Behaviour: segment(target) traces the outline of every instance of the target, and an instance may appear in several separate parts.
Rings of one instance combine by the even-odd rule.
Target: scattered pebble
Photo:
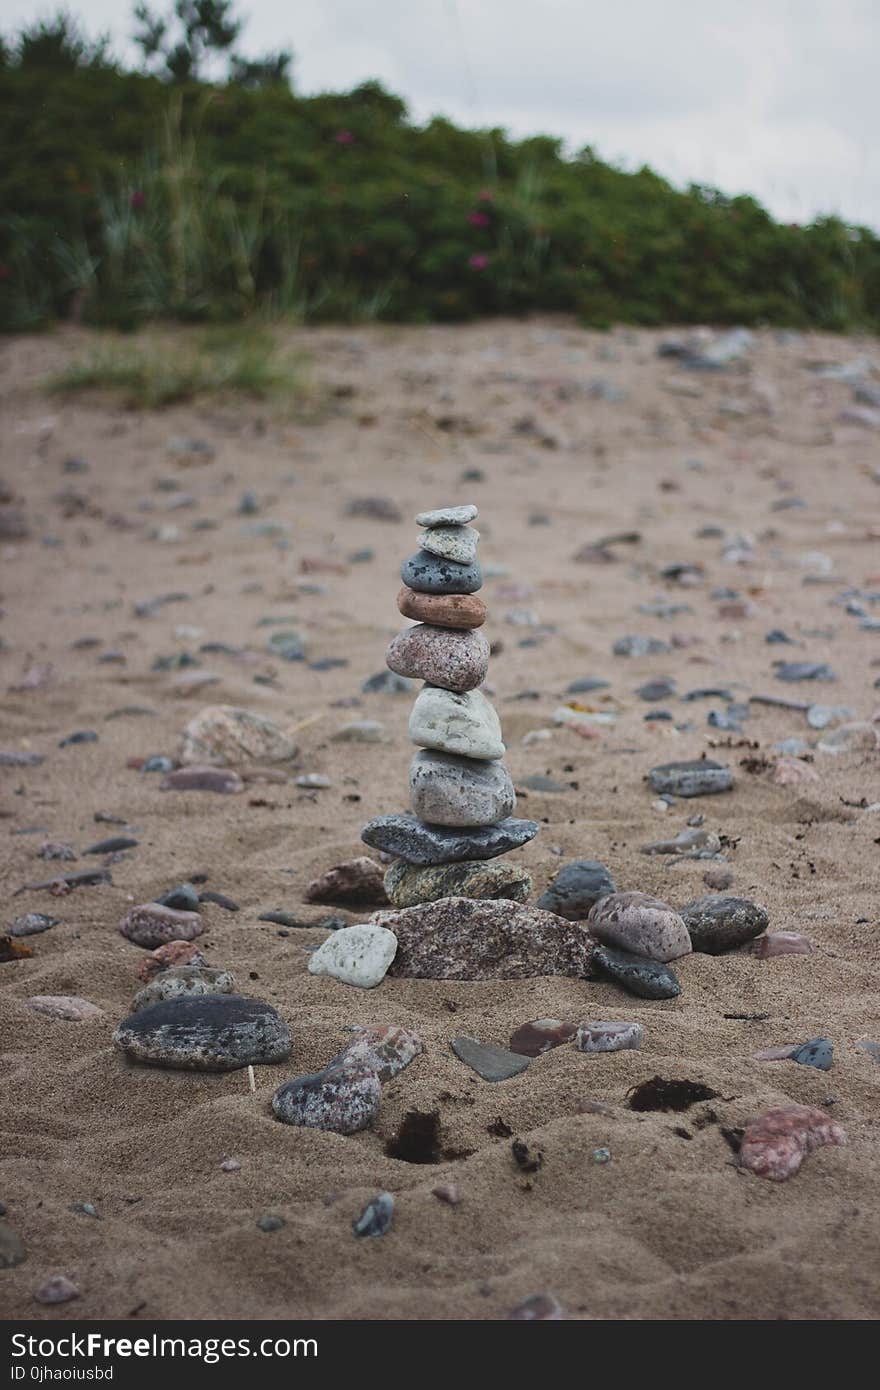
[[[272,1107],[276,1117],[284,1123],[351,1135],[372,1125],[379,1112],[381,1089],[379,1078],[373,1070],[351,1066],[331,1066],[319,1073],[299,1076],[279,1087],[273,1096]]]
[[[644,1030],[641,1024],[634,1022],[614,1021],[587,1022],[578,1026],[576,1033],[576,1047],[583,1052],[608,1052],[640,1048],[644,1037]]]
[[[462,1036],[452,1039],[451,1046],[457,1057],[485,1080],[491,1082],[506,1080],[525,1071],[530,1064],[530,1057],[489,1044],[483,1044],[471,1038]]]
[[[795,954],[810,955],[815,950],[809,939],[799,933],[791,931],[778,931],[759,936],[751,945],[751,953],[760,959],[765,959],[780,955]]]
[[[34,1293],[35,1301],[45,1305],[53,1305],[65,1303],[80,1297],[80,1290],[70,1279],[63,1275],[55,1275],[46,1280]]]
[[[565,1320],[565,1314],[560,1304],[552,1295],[541,1293],[531,1295],[513,1307],[507,1316],[508,1320]]]
[[[395,1200],[390,1192],[382,1192],[364,1207],[359,1217],[354,1220],[352,1224],[355,1237],[377,1237],[385,1235],[390,1228],[394,1212]]]
[[[791,1105],[772,1108],[747,1123],[739,1151],[739,1164],[757,1175],[777,1182],[786,1180],[798,1172],[804,1159],[809,1152],[824,1145],[845,1145],[847,1141],[844,1130],[823,1111],[810,1106]]]
[[[606,975],[630,992],[646,998],[657,999],[674,998],[680,994],[681,988],[678,978],[669,966],[642,956],[605,945],[598,945],[593,952],[593,964],[600,973]]]
[[[600,862],[583,859],[576,859],[565,864],[557,873],[537,902],[539,908],[574,921],[585,920],[594,906],[600,899],[616,892],[615,884],[607,867]]]
[[[732,950],[760,935],[767,927],[769,919],[766,909],[748,899],[707,895],[694,900],[681,909],[681,916],[689,933],[694,951],[716,955]]]
[[[97,1005],[77,996],[62,996],[36,995],[26,999],[26,1008],[57,1020],[80,1022],[104,1016],[103,1012]]]
[[[305,891],[305,902],[328,903],[382,904],[387,901],[384,883],[384,868],[369,857],[361,856],[335,866],[310,882]]]
[[[682,917],[661,900],[640,892],[615,893],[599,900],[590,911],[588,925],[594,936],[601,942],[656,961],[667,962],[689,954],[692,948],[690,937]]]
[[[731,790],[733,786],[733,777],[729,769],[711,760],[704,759],[692,761],[668,763],[654,768],[649,773],[650,784],[655,792],[671,794],[675,796],[691,797],[715,794]]]
[[[308,967],[310,974],[330,976],[346,984],[365,989],[376,987],[383,980],[397,952],[398,944],[395,934],[383,926],[367,923],[343,928],[331,935],[310,957]]]
[[[172,909],[153,902],[131,908],[126,914],[119,926],[120,933],[136,944],[147,949],[154,949],[173,941],[192,941],[204,931],[205,925],[197,913]]]

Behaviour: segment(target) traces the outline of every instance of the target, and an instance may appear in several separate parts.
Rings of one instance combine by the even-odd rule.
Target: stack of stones
[[[489,862],[534,838],[538,823],[514,818],[515,791],[503,758],[505,752],[498,713],[479,688],[487,675],[490,647],[480,629],[486,620],[486,607],[476,594],[483,584],[477,553],[479,532],[470,524],[478,515],[475,505],[461,505],[420,513],[415,520],[423,528],[419,551],[404,562],[401,572],[404,583],[397,600],[400,612],[417,623],[395,636],[385,657],[391,671],[426,682],[415,702],[409,722],[410,738],[419,748],[410,766],[412,812],[379,816],[367,824],[361,836],[367,844],[398,857],[384,880],[388,897],[396,907],[408,907],[450,896],[526,900],[532,887],[529,875],[517,866]]]

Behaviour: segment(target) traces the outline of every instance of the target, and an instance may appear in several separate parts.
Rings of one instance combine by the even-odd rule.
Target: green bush
[[[177,83],[119,70],[93,50],[81,64],[10,61],[8,50],[0,77],[0,328],[21,331],[64,316],[123,329],[158,317],[203,322],[248,318],[256,312],[294,315],[305,321],[378,319],[418,322],[537,311],[572,312],[588,323],[762,323],[831,329],[880,328],[880,239],[829,217],[806,227],[782,226],[751,198],[728,198],[703,186],[678,191],[649,169],[627,174],[585,151],[570,159],[553,138],[512,141],[501,131],[463,130],[442,118],[414,126],[400,100],[373,82],[346,93],[300,98],[283,85]]]

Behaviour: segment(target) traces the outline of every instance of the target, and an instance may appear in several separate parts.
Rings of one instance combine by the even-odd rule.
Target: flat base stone
[[[525,1071],[530,1064],[530,1058],[490,1044],[483,1044],[471,1038],[462,1036],[452,1040],[451,1047],[459,1059],[474,1070],[486,1081],[495,1082],[505,1080]]]
[[[493,858],[520,847],[538,835],[539,824],[534,821],[509,817],[493,825],[474,829],[454,828],[425,824],[410,813],[397,813],[373,818],[363,829],[361,838],[370,846],[393,854],[409,863],[424,866],[471,860],[484,860]]]
[[[166,1000],[146,1007],[131,1015],[116,1028],[113,1041],[132,1061],[153,1066],[202,1071],[230,1071],[251,1065],[280,1062],[289,1056],[291,1045],[289,1029],[273,1007],[261,1001],[232,994],[207,994]]]

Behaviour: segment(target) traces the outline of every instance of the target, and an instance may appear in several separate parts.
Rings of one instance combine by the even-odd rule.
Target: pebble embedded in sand
[[[406,978],[478,980],[522,979],[546,974],[585,978],[590,975],[594,941],[587,929],[544,911],[507,902],[453,897],[407,909],[375,913],[372,919],[393,930],[399,946],[389,974]]]
[[[458,629],[472,629],[480,627],[485,623],[487,615],[486,605],[474,594],[432,594],[420,593],[403,585],[397,596],[397,606],[402,615],[415,621],[438,627]]]
[[[573,1040],[577,1032],[577,1025],[556,1019],[542,1018],[522,1024],[510,1035],[509,1046],[511,1051],[526,1057],[533,1058]]]
[[[730,769],[711,760],[705,759],[664,764],[653,768],[649,774],[650,785],[656,793],[685,797],[711,795],[731,790],[733,786],[733,777]]]
[[[289,1029],[273,1007],[261,1001],[232,994],[209,994],[179,997],[153,1004],[131,1015],[118,1026],[113,1041],[133,1062],[175,1069],[210,1071],[230,1071],[253,1065],[281,1062],[289,1056],[291,1045]]]
[[[477,560],[464,564],[440,557],[422,549],[405,561],[401,567],[400,576],[404,584],[417,592],[436,594],[470,594],[482,588],[483,576],[480,564]]]
[[[227,970],[195,965],[171,966],[162,972],[135,995],[132,1001],[132,1012],[136,1012],[155,1003],[174,998],[203,994],[232,994],[235,986],[234,976]]]
[[[587,923],[595,937],[603,943],[661,962],[667,962],[689,954],[692,948],[690,938],[682,917],[667,904],[650,895],[638,892],[625,893],[613,893],[599,900],[590,911]]]
[[[138,971],[138,978],[146,982],[151,981],[160,973],[172,967],[186,965],[206,965],[207,963],[199,947],[190,941],[175,939],[157,948],[141,961]]]
[[[791,1059],[797,1063],[824,1071],[830,1070],[833,1063],[833,1045],[827,1038],[817,1037],[797,1046],[790,1054]]]
[[[615,884],[607,867],[600,862],[583,859],[576,859],[564,865],[538,900],[537,906],[573,921],[585,920],[593,907],[600,899],[616,892]]]
[[[24,1262],[27,1257],[27,1253],[25,1245],[17,1231],[10,1227],[5,1220],[0,1220],[0,1269],[11,1268]]]
[[[689,933],[694,951],[716,955],[732,950],[760,935],[767,927],[769,916],[765,908],[748,899],[731,896],[705,895],[689,903],[681,909],[681,916]]]
[[[355,1237],[381,1237],[390,1229],[394,1212],[395,1202],[393,1194],[386,1192],[381,1192],[365,1206],[359,1216],[351,1223]]]
[[[335,904],[343,902],[381,904],[387,900],[383,883],[385,871],[380,864],[366,856],[360,856],[335,866],[310,882],[305,891],[305,902]]]
[[[503,899],[518,902],[526,901],[531,891],[532,881],[528,872],[518,865],[487,861],[467,861],[420,867],[401,860],[389,867],[384,880],[387,897],[395,907],[406,908],[448,897],[458,896],[479,899]]]
[[[507,1320],[566,1320],[566,1314],[556,1298],[548,1294],[541,1293],[531,1295],[513,1307],[507,1316]]]
[[[493,825],[479,828],[453,828],[424,825],[415,815],[403,812],[375,817],[363,827],[361,838],[370,846],[400,857],[409,863],[424,866],[471,860],[485,860],[497,857],[525,844],[536,836],[540,827],[536,821],[509,817]]]
[[[761,960],[787,954],[806,955],[813,954],[814,948],[809,939],[799,933],[791,931],[777,931],[758,937],[751,945],[751,953]]]
[[[407,1067],[413,1059],[424,1051],[424,1046],[420,1038],[410,1030],[396,1025],[381,1025],[377,1027],[355,1027],[353,1039],[330,1061],[327,1069],[343,1066],[368,1069],[375,1072],[383,1084],[391,1079]]]
[[[80,1022],[104,1016],[102,1011],[96,1004],[77,996],[63,996],[35,995],[26,1000],[26,1007],[33,1011],[57,1020]]]
[[[174,941],[192,941],[204,931],[205,925],[197,913],[178,911],[153,902],[131,908],[120,923],[119,932],[134,943],[147,949],[153,949]]]
[[[638,1022],[616,1021],[600,1021],[584,1023],[578,1026],[576,1036],[576,1045],[579,1050],[586,1053],[601,1053],[640,1048],[644,1037],[644,1029]]]
[[[429,685],[424,687],[415,700],[409,720],[409,736],[413,743],[421,747],[479,760],[499,760],[505,753],[499,717],[489,700],[477,688],[461,693]]]
[[[287,1124],[346,1134],[353,1134],[370,1126],[378,1115],[381,1097],[381,1086],[377,1074],[369,1069],[332,1065],[322,1072],[297,1077],[279,1087],[272,1098],[272,1108],[277,1118]]]
[[[80,1297],[80,1290],[70,1279],[63,1275],[56,1275],[51,1277],[34,1292],[34,1300],[45,1305],[55,1305],[68,1302]]]
[[[205,766],[191,765],[170,771],[159,784],[161,791],[203,791],[218,794],[238,794],[244,790],[244,783],[240,776],[233,769],[214,766]]]
[[[297,745],[269,720],[248,710],[232,706],[220,705],[202,709],[187,725],[181,738],[180,759],[184,765],[237,766],[246,762],[271,763],[288,761],[296,756]]]
[[[806,1155],[816,1148],[826,1145],[844,1146],[847,1142],[845,1131],[823,1111],[810,1106],[790,1105],[782,1107],[774,1107],[747,1123],[739,1151],[739,1164],[760,1176],[772,1181],[784,1181],[798,1172]]]
[[[60,920],[38,912],[30,912],[14,918],[7,930],[10,937],[23,937],[41,933],[58,924]]]
[[[511,778],[504,764],[498,761],[482,762],[445,753],[423,750],[414,756],[410,765],[410,786],[413,812],[424,822],[433,825],[471,828],[492,825],[509,817],[515,807],[516,797]]]
[[[386,662],[389,668],[401,675],[425,681],[429,684],[460,693],[476,688],[484,681],[488,667],[490,652],[488,640],[481,632],[435,628],[423,623],[397,633],[387,649]]]
[[[368,989],[377,986],[384,978],[397,952],[397,940],[393,932],[382,926],[366,923],[343,928],[333,933],[310,957],[308,968],[310,974],[330,976],[348,985]]]
[[[647,855],[686,855],[690,857],[708,857],[719,852],[721,848],[720,838],[715,834],[698,827],[686,827],[673,838],[640,846],[640,852]]]
[[[480,534],[474,527],[466,526],[438,526],[428,529],[417,538],[417,544],[424,551],[443,559],[451,560],[468,566],[476,560]]]
[[[457,1057],[485,1080],[491,1082],[496,1082],[508,1079],[525,1071],[530,1064],[530,1057],[489,1044],[484,1044],[474,1039],[462,1036],[452,1039],[451,1046]]]
[[[680,982],[669,966],[651,959],[605,945],[597,945],[593,953],[593,963],[600,973],[608,976],[628,991],[645,998],[664,999],[677,997],[681,992]]]

